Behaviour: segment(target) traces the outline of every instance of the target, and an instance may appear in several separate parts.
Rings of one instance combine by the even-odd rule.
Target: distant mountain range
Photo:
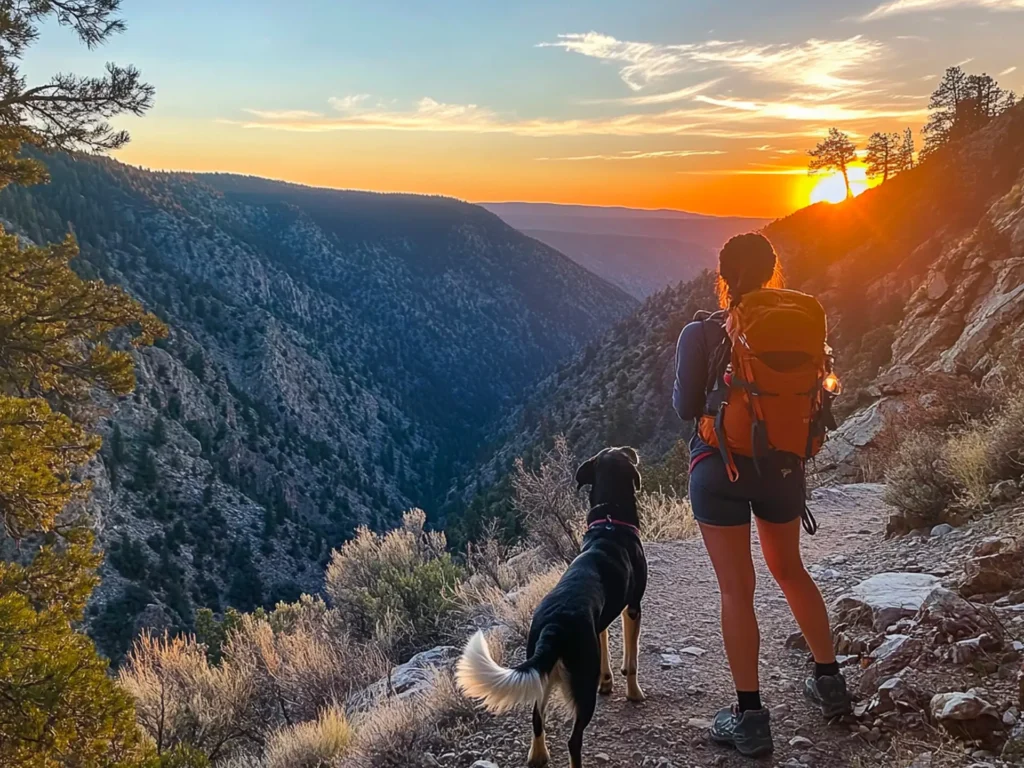
[[[733,235],[759,229],[769,222],[765,219],[734,217],[719,217],[665,209],[656,210],[538,203],[484,203],[485,207],[522,232],[561,251],[595,273],[641,299],[669,285],[692,278],[703,269],[713,267],[721,245]]]

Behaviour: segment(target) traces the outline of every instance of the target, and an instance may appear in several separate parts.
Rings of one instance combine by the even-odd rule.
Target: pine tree
[[[128,337],[135,346],[150,343],[164,332],[162,325],[119,288],[81,279],[68,265],[78,252],[73,238],[45,247],[21,247],[17,239],[0,231],[0,434],[0,520],[8,537],[24,541],[25,561],[0,564],[0,766],[91,767],[130,763],[142,748],[129,698],[115,684],[89,638],[78,631],[100,558],[86,527],[55,520],[68,502],[90,492],[77,470],[99,450],[100,439],[88,432],[96,392],[123,396],[135,387],[131,353],[114,347],[111,336]],[[113,129],[106,120],[120,113],[142,114],[151,103],[152,91],[134,68],[108,64],[105,76],[91,77],[61,74],[31,88],[19,70],[25,53],[38,37],[40,26],[53,20],[70,29],[90,48],[125,28],[117,16],[119,0],[35,1],[3,4],[0,32],[0,186],[44,182],[47,172],[37,160],[19,154],[24,144],[48,150],[69,149],[100,151],[121,147],[129,138],[126,132]]]
[[[993,78],[987,74],[969,75],[958,66],[948,68],[930,100],[929,107],[931,115],[923,130],[925,138],[923,155],[930,154],[948,142],[970,134],[982,127],[989,121],[1014,105],[1016,98],[1013,93],[1003,90]]]
[[[848,167],[856,158],[856,147],[846,134],[836,128],[831,128],[828,137],[822,141],[812,150],[808,152],[810,159],[808,169],[810,176],[822,171],[838,171],[843,175],[848,199],[853,196],[849,180]]]
[[[902,142],[900,146],[897,162],[897,168],[899,172],[910,170],[915,166],[915,146],[913,130],[909,127],[904,130]]]
[[[881,176],[885,182],[899,170],[900,135],[896,133],[875,132],[869,138],[865,160],[867,167],[867,174],[872,177]]]

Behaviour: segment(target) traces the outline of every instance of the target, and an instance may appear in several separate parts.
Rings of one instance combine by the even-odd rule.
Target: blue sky
[[[1024,77],[1020,40],[1024,40],[1024,0],[857,0],[853,2],[559,2],[375,2],[179,0],[175,3],[127,0],[122,5],[129,30],[97,51],[86,51],[67,30],[48,28],[25,64],[31,81],[55,70],[97,71],[106,60],[136,64],[157,88],[156,106],[146,118],[124,120],[135,140],[118,156],[146,167],[238,171],[331,186],[446,193],[469,199],[526,199],[668,207],[774,215],[796,207],[809,182],[799,174],[802,152],[833,123],[861,139],[872,131],[921,127],[928,94],[945,67],[963,62],[968,71],[986,71],[1020,92]]]

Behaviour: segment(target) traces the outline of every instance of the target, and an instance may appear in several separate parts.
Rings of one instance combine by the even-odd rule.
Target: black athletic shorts
[[[751,513],[759,519],[774,523],[786,523],[800,517],[804,509],[806,488],[803,462],[796,456],[789,454],[774,454],[760,461],[761,469],[760,475],[752,459],[741,456],[734,457],[740,478],[733,484],[728,477],[723,459],[719,453],[713,453],[696,461],[689,475],[689,495],[695,519],[701,523],[720,526],[736,526],[750,523]]]

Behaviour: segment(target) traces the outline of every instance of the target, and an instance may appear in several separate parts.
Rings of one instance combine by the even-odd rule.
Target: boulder
[[[349,703],[350,709],[362,711],[387,698],[396,697],[402,699],[428,693],[433,689],[434,681],[438,671],[452,667],[460,654],[460,649],[452,646],[439,646],[415,655],[408,661],[395,667],[387,678],[383,678],[352,697]]]
[[[859,684],[861,692],[867,696],[873,694],[879,687],[882,681],[901,672],[918,660],[926,650],[923,640],[905,635],[887,635],[880,646],[873,651],[867,658],[868,665],[861,677]]]
[[[953,644],[950,655],[950,660],[958,664],[969,664],[984,654],[1002,649],[1002,643],[986,632],[976,637],[957,641]]]
[[[1000,504],[1010,502],[1016,499],[1021,494],[1015,481],[1010,479],[997,482],[991,489],[990,494],[990,501],[994,504]]]
[[[992,554],[973,558],[966,563],[965,578],[960,588],[960,594],[966,597],[985,594],[1004,592],[1021,587],[1024,583],[1024,560],[1017,545]]]
[[[877,693],[872,697],[867,710],[876,715],[887,712],[900,711],[915,711],[921,709],[925,700],[924,695],[907,681],[906,670],[902,673],[884,680],[878,687]]]
[[[1001,716],[995,707],[975,691],[936,694],[931,700],[929,708],[933,721],[955,737],[967,739],[987,741],[992,737],[993,733],[1002,729]]]
[[[939,538],[948,534],[955,530],[953,526],[947,523],[943,523],[935,526],[931,530],[930,535],[935,538]]]
[[[1002,751],[1001,756],[1003,760],[1011,764],[1020,764],[1024,763],[1024,720],[1021,720],[1013,727],[1005,744]]]
[[[995,554],[1014,547],[1014,540],[1009,537],[991,536],[983,539],[974,549],[973,554],[976,557],[982,557]]]
[[[848,592],[840,596],[834,606],[838,621],[871,626],[878,631],[882,631],[902,618],[914,616],[920,609],[924,601],[934,588],[939,585],[939,579],[929,574],[901,572],[888,572],[877,574],[858,584]]]
[[[981,606],[976,606],[953,592],[942,587],[937,587],[925,598],[916,619],[921,625],[932,628],[957,640],[978,637],[984,634],[990,635],[995,642],[990,647],[1001,644],[1005,634],[1001,624],[991,609]]]

